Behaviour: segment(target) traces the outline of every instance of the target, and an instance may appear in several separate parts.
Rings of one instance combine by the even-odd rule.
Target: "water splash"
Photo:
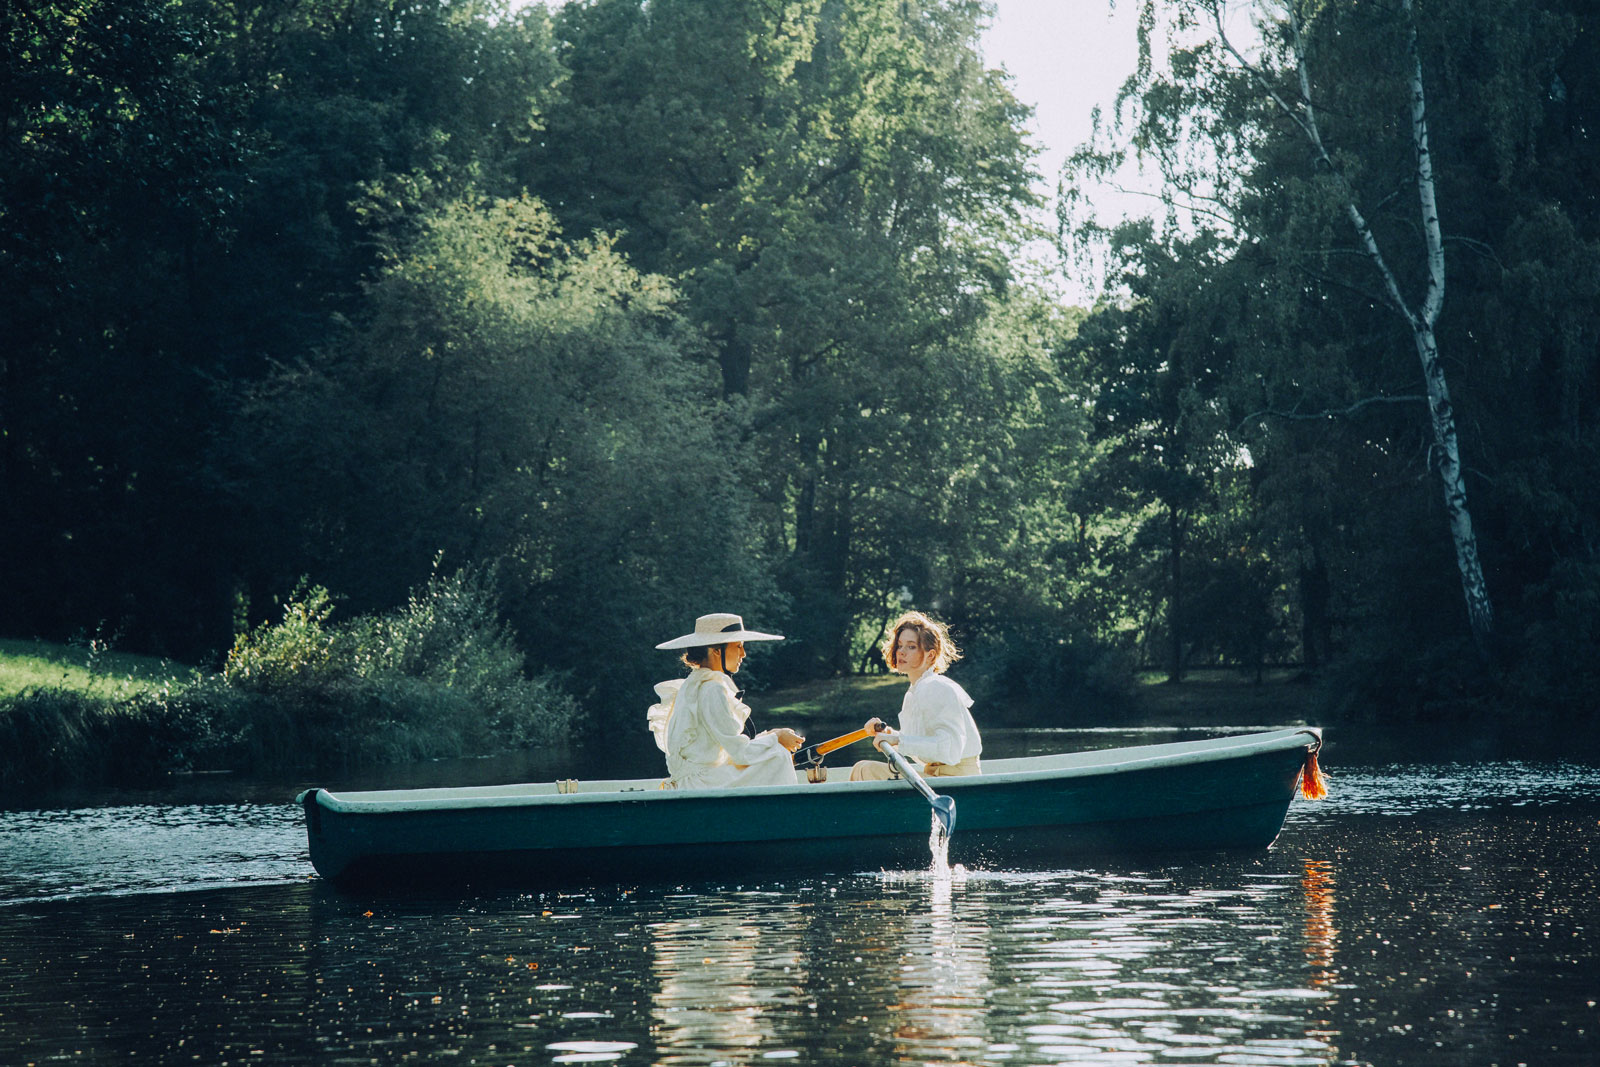
[[[944,829],[936,813],[932,818],[929,845],[932,862],[931,863],[930,873],[937,878],[948,878],[950,874],[948,855],[950,836]]]

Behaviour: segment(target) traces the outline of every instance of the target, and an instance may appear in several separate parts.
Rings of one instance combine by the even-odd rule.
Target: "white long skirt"
[[[793,766],[792,755],[773,738],[771,744],[772,752],[741,769],[731,763],[711,765],[682,765],[669,781],[677,788],[719,788],[798,784],[798,776]]]

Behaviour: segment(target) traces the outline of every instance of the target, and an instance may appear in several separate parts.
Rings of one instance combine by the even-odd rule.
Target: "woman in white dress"
[[[945,669],[961,656],[944,625],[919,612],[909,612],[898,618],[885,646],[885,659],[891,671],[907,675],[910,684],[902,702],[898,730],[884,728],[873,744],[895,744],[901,754],[920,764],[920,773],[926,776],[958,776],[979,774],[982,741],[970,710],[973,701],[960,685],[944,676]],[[853,765],[851,781],[888,779],[895,773],[886,761],[864,760]],[[864,725],[868,729],[883,725],[876,717]]]
[[[746,630],[739,615],[720,613],[700,616],[692,633],[657,645],[657,649],[683,649],[683,662],[692,669],[687,678],[660,683],[655,688],[660,702],[649,709],[649,724],[658,745],[665,754],[669,775],[663,787],[693,788],[797,784],[792,756],[805,739],[789,728],[764,731],[751,738],[742,733],[751,711],[741,700],[730,676],[738,671],[745,656],[745,642],[783,640],[781,636]]]

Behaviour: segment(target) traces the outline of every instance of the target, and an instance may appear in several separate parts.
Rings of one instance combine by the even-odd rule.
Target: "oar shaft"
[[[885,744],[879,747],[889,761],[909,783],[931,803],[935,802],[937,795],[918,772],[911,766],[895,745]]]
[[[794,762],[796,766],[802,767],[820,762],[822,757],[834,751],[873,736],[882,729],[881,725],[872,729],[865,728],[822,742],[802,748],[795,753]]]
[[[838,749],[873,736],[875,730],[862,729],[818,744],[815,748],[817,756],[822,756]]]

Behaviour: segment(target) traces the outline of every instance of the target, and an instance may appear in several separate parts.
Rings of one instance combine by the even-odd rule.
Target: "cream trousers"
[[[920,773],[928,777],[958,776],[975,775],[981,773],[979,756],[970,756],[954,764],[930,763],[916,766]],[[875,760],[862,760],[852,766],[850,781],[878,781],[887,780],[895,776],[891,766],[886,762]]]

